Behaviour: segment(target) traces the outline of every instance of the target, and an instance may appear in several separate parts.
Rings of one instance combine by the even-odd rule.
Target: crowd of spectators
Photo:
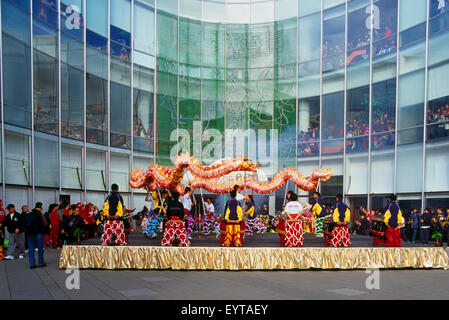
[[[353,50],[362,48],[369,45],[370,44],[370,40],[369,31],[364,37],[360,37],[356,40],[351,40],[353,41],[348,42],[348,50],[351,51]]]
[[[81,126],[72,125],[68,122],[62,121],[61,124],[61,136],[77,140],[81,140],[83,136],[83,128],[82,124]]]
[[[445,104],[447,105],[435,108],[428,108],[427,121],[428,125],[432,125],[428,127],[428,137],[430,140],[449,136],[449,104]]]
[[[49,134],[58,135],[58,127],[57,122],[58,124],[58,118],[55,112],[53,111],[43,111],[38,107],[37,107],[34,114],[34,127],[36,131],[44,132]]]
[[[445,209],[441,208],[431,209],[433,208],[426,208],[423,213],[419,208],[413,208],[409,209],[401,209],[405,223],[404,227],[401,230],[402,241],[415,243],[419,241],[423,244],[427,245],[432,240],[437,241],[440,243],[447,242],[449,246],[449,208]],[[374,217],[382,218],[385,210],[368,210],[362,207],[359,209],[360,213],[360,217],[353,220],[351,232],[354,234],[365,235],[370,235],[369,231]]]
[[[298,148],[299,156],[311,156],[319,154],[319,143],[320,135],[318,126],[317,127],[309,128],[307,132],[301,131],[298,134]]]
[[[139,137],[150,139],[154,138],[153,137],[153,134],[151,128],[145,129],[145,127],[143,124],[142,120],[139,118],[135,124],[134,127],[133,135]]]

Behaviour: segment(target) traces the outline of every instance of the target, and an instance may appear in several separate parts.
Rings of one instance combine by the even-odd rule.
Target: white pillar
[[[299,131],[307,132],[310,126],[310,104],[308,100],[300,100],[298,109],[299,113]]]

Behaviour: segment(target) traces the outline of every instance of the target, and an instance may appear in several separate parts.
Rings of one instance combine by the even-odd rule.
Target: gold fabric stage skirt
[[[248,247],[239,248],[207,247],[191,247],[185,248],[177,247],[135,246],[64,246],[61,253],[59,267],[63,269],[70,267],[77,267],[83,269],[157,269],[186,270],[293,270],[316,269],[360,269],[375,268],[384,269],[407,268],[449,268],[449,259],[445,249],[440,247],[418,248],[362,248],[358,247],[342,248],[270,248]]]

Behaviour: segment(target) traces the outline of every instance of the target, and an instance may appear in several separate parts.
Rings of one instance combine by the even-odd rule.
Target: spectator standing
[[[7,254],[5,258],[7,260],[14,260],[14,254],[17,247],[19,250],[19,259],[23,259],[25,251],[24,240],[25,242],[24,227],[24,220],[21,214],[16,212],[14,204],[9,204],[7,207],[8,214],[4,220],[4,224],[8,231],[9,235],[9,241]]]
[[[0,245],[3,249],[4,244],[4,240],[5,230],[3,223],[4,220],[6,216],[5,210],[3,208],[3,202],[4,201],[0,200]]]
[[[49,225],[44,214],[42,214],[42,202],[37,202],[34,209],[32,211],[25,219],[25,231],[27,235],[28,244],[29,250],[28,254],[29,258],[30,269],[33,269],[37,267],[45,267],[47,266],[44,260],[43,235],[45,231],[45,227]],[[38,264],[36,267],[35,258],[35,251],[36,247],[38,250]]]
[[[50,222],[50,214],[54,207],[58,207],[57,206],[56,204],[51,204],[49,207],[48,211],[45,212],[44,215],[48,225],[44,226],[44,234],[43,232],[44,238],[44,247],[49,247],[51,246],[50,235],[51,231]]]
[[[429,210],[430,209],[425,209],[424,213],[421,215],[420,219],[421,225],[420,234],[420,238],[422,243],[427,245],[429,240],[430,235],[430,231],[432,220],[432,216]]]
[[[22,211],[21,213],[24,223],[26,218],[29,213],[29,207],[26,205],[22,205],[21,210],[22,208]],[[28,252],[28,247],[27,236],[25,232],[24,231],[25,245],[25,252]]]
[[[411,231],[411,241],[414,243],[416,243],[416,239],[418,232],[419,226],[419,222],[418,211],[416,208],[412,210],[412,211],[409,218],[409,223]]]

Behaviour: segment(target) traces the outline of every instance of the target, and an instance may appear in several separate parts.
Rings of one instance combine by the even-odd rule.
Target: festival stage
[[[404,247],[400,248],[386,248],[381,245],[373,247],[372,237],[364,236],[351,236],[352,246],[348,248],[334,248],[324,247],[324,240],[309,234],[305,235],[304,248],[279,248],[279,238],[277,234],[254,235],[245,239],[245,248],[227,248],[219,247],[214,235],[207,236],[195,234],[191,247],[186,248],[176,247],[160,247],[161,238],[149,239],[138,233],[131,233],[129,246],[99,246],[100,239],[92,239],[85,241],[83,245],[66,246],[62,247],[59,266],[63,269],[76,266],[82,269],[145,269],[168,270],[303,270],[311,269],[326,270],[344,270],[373,268],[386,269],[401,269],[405,268],[426,269],[449,269],[449,250],[431,245],[423,246],[417,244],[403,243]]]

